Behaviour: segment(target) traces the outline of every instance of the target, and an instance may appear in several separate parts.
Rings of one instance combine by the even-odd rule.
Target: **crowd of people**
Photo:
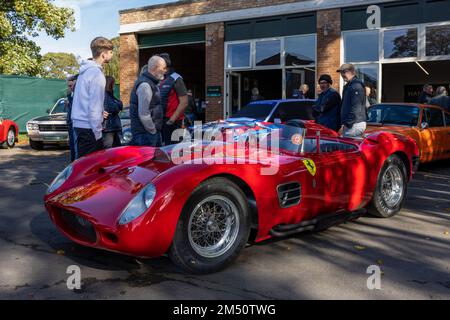
[[[114,96],[114,89],[115,79],[109,75],[105,77],[102,66],[111,61],[113,54],[113,45],[111,41],[102,37],[97,37],[91,43],[92,58],[82,62],[78,75],[68,77],[67,116],[67,122],[69,130],[69,141],[72,161],[98,150],[120,146],[121,121],[119,115],[123,108],[123,103]],[[175,72],[169,54],[161,53],[150,58],[147,65],[143,67],[133,87],[130,97],[130,116],[132,139],[131,144],[138,146],[159,146],[172,144],[172,134],[175,130],[183,127],[186,122],[193,122],[195,118],[196,103],[191,90],[187,90],[182,76]]]
[[[433,86],[429,84],[425,84],[423,87],[423,90],[419,97],[419,103],[423,104],[427,104],[436,105],[441,107],[445,110],[450,111],[450,99],[447,89],[443,86],[438,86],[435,92]],[[449,88],[450,91],[450,85]]]
[[[357,137],[362,135],[366,128],[367,114],[366,109],[373,103],[369,99],[372,92],[370,87],[366,85],[357,77],[355,67],[351,64],[343,64],[337,71],[346,83],[343,89],[342,98],[336,90],[331,87],[333,83],[331,76],[327,73],[320,76],[318,82],[321,92],[313,107],[318,123],[337,132],[341,130],[344,137]]]
[[[120,146],[120,133],[122,129],[119,115],[123,108],[122,102],[114,97],[115,78],[104,75],[102,66],[111,61],[113,54],[113,43],[104,37],[97,37],[91,43],[92,58],[82,62],[78,75],[68,78],[68,112],[67,119],[72,161],[97,150]],[[183,127],[185,123],[194,121],[196,104],[191,91],[187,89],[182,76],[175,71],[169,54],[161,53],[150,58],[147,65],[143,67],[132,89],[130,97],[130,113],[132,140],[131,145],[156,147],[173,144],[172,135],[175,130]],[[338,91],[332,88],[333,82],[329,74],[322,74],[318,80],[321,92],[313,107],[318,123],[337,132],[341,131],[344,137],[357,137],[362,135],[366,128],[367,108],[376,103],[376,89],[358,79],[354,65],[344,63],[337,71],[346,83],[341,97]],[[423,91],[419,98],[419,103],[438,105],[450,110],[450,98],[445,87],[437,87],[435,96],[432,85],[423,85]],[[310,98],[308,85],[304,84],[299,87],[297,98],[302,99]],[[256,87],[252,91],[252,100],[261,100],[262,96]]]

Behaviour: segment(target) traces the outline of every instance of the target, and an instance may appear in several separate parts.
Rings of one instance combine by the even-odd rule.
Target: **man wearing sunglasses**
[[[340,115],[341,111],[341,98],[338,92],[331,87],[333,82],[331,76],[327,74],[324,74],[319,77],[318,83],[321,91],[315,104],[313,107],[314,113],[317,117],[317,123],[320,124],[337,132],[341,127]]]

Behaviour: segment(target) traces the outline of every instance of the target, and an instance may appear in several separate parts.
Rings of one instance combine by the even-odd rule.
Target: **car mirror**
[[[46,113],[49,114],[51,110],[49,108],[48,110],[47,108]]]
[[[428,128],[429,126],[430,125],[426,122],[422,122],[421,125],[421,129],[424,130]]]
[[[281,124],[282,123],[280,118],[275,118],[274,121],[275,124]]]

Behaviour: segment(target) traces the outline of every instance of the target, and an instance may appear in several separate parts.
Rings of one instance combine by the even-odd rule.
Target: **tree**
[[[116,37],[112,39],[111,40],[114,46],[113,53],[113,57],[111,61],[107,64],[104,65],[104,71],[105,75],[114,77],[117,83],[119,82],[119,78],[120,76],[119,72],[120,64],[120,37]]]
[[[77,73],[79,68],[79,64],[74,54],[70,53],[46,53],[42,59],[43,77],[52,78],[66,79],[68,75],[73,75]]]
[[[64,37],[66,29],[73,30],[74,24],[73,10],[68,8],[60,8],[54,5],[51,0],[1,0],[0,5],[0,74],[23,74],[33,76],[40,75],[42,71],[40,49],[30,38],[37,37],[39,32],[44,32],[48,35],[56,39]]]

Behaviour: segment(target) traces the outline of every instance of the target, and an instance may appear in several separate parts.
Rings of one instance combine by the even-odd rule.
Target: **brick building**
[[[348,62],[354,63],[361,78],[373,87],[378,101],[416,101],[422,85],[427,82],[435,85],[448,84],[450,80],[450,0],[331,0],[327,1],[311,0],[226,0],[189,0],[120,11],[120,21],[121,69],[120,73],[121,95],[124,101],[129,101],[129,93],[140,69],[154,53],[170,52],[176,69],[183,77],[188,87],[193,90],[196,98],[205,101],[207,121],[227,117],[249,102],[252,89],[256,87],[266,99],[290,98],[299,85],[305,83],[309,85],[313,98],[316,94],[316,79],[323,73],[329,73],[333,78],[335,88],[342,89],[343,82],[335,71],[341,63]]]

